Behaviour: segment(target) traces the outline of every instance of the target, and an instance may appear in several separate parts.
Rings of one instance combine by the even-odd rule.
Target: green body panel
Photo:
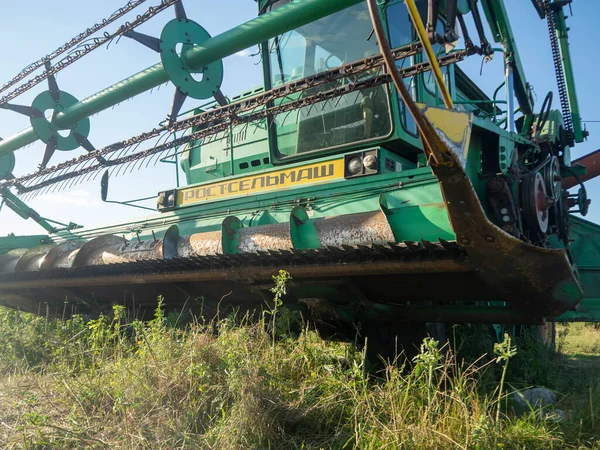
[[[108,234],[123,236],[129,239],[149,239],[155,236],[160,237],[172,225],[177,224],[182,235],[221,230],[224,220],[229,217],[235,217],[246,227],[289,222],[292,210],[300,204],[309,208],[311,220],[326,217],[348,215],[385,209],[387,219],[397,241],[418,241],[423,240],[436,241],[440,239],[453,240],[454,236],[437,181],[429,168],[415,168],[396,173],[390,173],[321,184],[305,185],[300,188],[283,190],[261,195],[246,196],[183,207],[176,210],[125,224],[116,224],[99,228],[76,230],[56,235],[60,240],[89,239]]]
[[[575,311],[568,311],[552,321],[561,322],[570,322],[575,321],[592,322],[596,322],[600,321],[600,226],[575,216],[571,216],[571,224],[570,233],[573,241],[570,246],[572,255],[577,269],[580,281],[584,291],[584,297]]]
[[[14,249],[27,248],[31,248],[51,241],[50,236],[45,235],[17,236],[11,234],[6,237],[0,237],[0,254],[3,254],[9,251]]]

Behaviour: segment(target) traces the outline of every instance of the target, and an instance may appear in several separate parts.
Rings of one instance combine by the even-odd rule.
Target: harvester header
[[[172,308],[190,307],[215,312],[224,298],[228,307],[256,310],[269,298],[271,276],[284,269],[292,276],[285,305],[301,311],[324,332],[344,337],[359,325],[367,334],[388,326],[437,322],[526,323],[594,317],[599,308],[594,292],[600,280],[581,239],[599,239],[596,227],[571,213],[587,214],[590,202],[583,181],[595,174],[596,154],[573,163],[570,148],[584,139],[563,12],[569,1],[534,1],[527,11],[547,21],[557,80],[557,94],[550,93],[536,106],[503,0],[391,0],[260,0],[256,18],[213,37],[187,13],[182,0],[164,0],[98,38],[93,35],[147,2],[131,1],[108,19],[28,67],[0,88],[0,108],[30,117],[31,127],[0,142],[0,191],[4,204],[23,217],[37,221],[47,232],[40,236],[0,238],[0,304],[35,312],[44,304],[53,311],[62,311],[66,300],[77,313],[98,314],[117,301],[151,312],[159,294]],[[133,176],[130,169],[147,167],[153,161],[177,161],[187,184],[147,194],[156,200],[156,213],[146,218],[94,229],[44,219],[26,204],[30,198],[83,183],[102,173],[102,200],[107,201],[109,180],[117,176]],[[120,36],[136,41],[140,52],[156,52],[159,62],[83,100],[59,88],[55,74]],[[91,116],[167,82],[175,89],[161,125],[99,149],[90,140]],[[232,97],[223,92],[223,58],[258,45],[264,76],[264,84]],[[482,91],[460,67],[465,59],[476,57],[489,61],[493,57],[503,58],[504,68],[492,97]],[[15,173],[15,152],[40,139],[46,147],[38,170],[28,174]],[[152,18],[173,15],[157,37],[141,33],[137,28]],[[39,93],[31,105],[16,104],[21,94],[46,83],[48,89]],[[52,165],[55,151],[74,151],[74,158]]]

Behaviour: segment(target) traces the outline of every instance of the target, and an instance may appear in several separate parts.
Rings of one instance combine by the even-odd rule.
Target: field
[[[347,344],[326,342],[307,327],[292,333],[290,323],[298,324],[298,318],[276,304],[257,324],[234,315],[209,322],[184,314],[166,314],[158,307],[153,321],[143,323],[132,319],[122,307],[115,307],[112,316],[86,321],[79,317],[56,320],[0,308],[0,441],[5,449],[422,449],[600,449],[600,330],[582,323],[558,327],[558,345],[562,353],[555,354],[526,335],[495,347],[489,329],[464,326],[450,332],[451,349],[439,349],[432,340],[425,340],[416,358],[410,362],[402,358],[375,374],[367,372],[364,353]],[[557,393],[556,405],[520,407],[513,391],[541,385]]]

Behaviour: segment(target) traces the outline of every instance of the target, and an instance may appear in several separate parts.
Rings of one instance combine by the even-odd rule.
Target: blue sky
[[[58,47],[86,28],[106,17],[124,4],[124,0],[83,1],[79,0],[63,0],[51,2],[44,0],[30,0],[26,2],[5,2],[0,19],[0,41],[3,51],[3,61],[0,67],[0,85],[16,75],[22,68]],[[118,44],[113,43],[109,49],[101,48],[61,72],[56,79],[62,89],[82,99],[157,62],[159,58],[155,53],[128,39],[121,39]],[[146,93],[92,118],[90,140],[97,148],[150,129],[166,117],[172,100],[173,86],[164,85],[150,93]],[[597,20],[600,15],[600,1],[575,0],[573,7],[574,16],[568,20],[580,106],[584,120],[599,120],[597,79],[600,65],[592,52],[592,44],[599,36]],[[545,21],[540,20],[528,0],[505,0],[527,76],[538,96],[537,109],[549,90],[557,91]],[[123,221],[141,214],[139,210],[101,203],[99,196],[99,178],[67,190],[37,198],[29,204],[46,217],[92,226]],[[224,2],[192,1],[184,2],[189,17],[202,25],[214,36],[256,16],[256,3],[252,0],[228,0]],[[150,196],[162,189],[175,187],[175,173],[172,165],[160,164],[154,168],[112,179],[109,197],[114,200]],[[253,48],[226,58],[223,91],[229,97],[262,83],[262,74],[258,57],[252,57]],[[491,93],[502,80],[502,58],[496,54],[496,59],[483,67],[483,76],[478,75],[481,61],[476,56],[462,66],[486,92]],[[0,215],[0,235],[38,233],[42,230],[34,222],[23,220],[4,207]],[[16,175],[32,172],[41,159],[44,145],[37,143],[17,152]],[[6,138],[29,126],[28,118],[0,109],[0,136]],[[588,123],[589,141],[572,149],[575,158],[600,148],[600,123]],[[158,36],[163,25],[174,17],[169,9],[142,26],[138,31]],[[589,194],[593,200],[588,219],[600,224],[600,196],[594,198],[600,191],[600,179],[587,184]],[[13,102],[29,105],[37,94],[46,89],[46,85],[40,85]],[[70,152],[57,152],[52,163],[77,156],[81,150]],[[131,19],[159,0],[150,0],[127,18]],[[189,100],[184,110],[199,104]],[[112,31],[117,25],[113,24],[106,29]]]

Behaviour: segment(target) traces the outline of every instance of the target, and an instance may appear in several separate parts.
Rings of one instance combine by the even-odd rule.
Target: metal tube
[[[512,66],[510,62],[506,62],[506,85],[507,107],[507,130],[510,132],[515,132],[515,119],[514,121],[515,114],[514,91],[514,78]]]
[[[275,10],[258,17],[212,38],[201,45],[189,50],[185,57],[187,62],[192,69],[199,69],[215,61],[284,33],[362,2],[362,0],[304,0],[289,3]],[[169,79],[160,62],[99,92],[58,113],[55,119],[56,126],[67,128],[81,120],[169,81]],[[0,142],[0,156],[17,150],[38,140],[37,134],[30,128]]]
[[[597,150],[576,160],[571,162],[571,167],[578,165],[586,166],[587,174],[578,176],[580,181],[584,182],[597,177],[600,176],[600,150]],[[562,183],[562,189],[570,189],[579,184],[578,180],[573,176],[563,178]]]

